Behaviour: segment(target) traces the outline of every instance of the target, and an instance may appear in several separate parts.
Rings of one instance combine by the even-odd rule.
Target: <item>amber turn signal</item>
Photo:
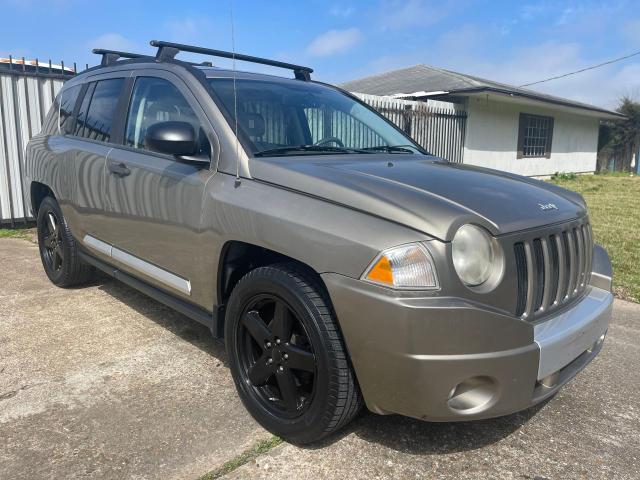
[[[382,256],[375,264],[371,269],[367,275],[366,278],[373,281],[390,285],[393,285],[393,277],[391,264],[389,260],[386,256]]]
[[[434,289],[439,287],[432,258],[425,246],[419,243],[414,243],[395,247],[384,251],[376,257],[363,276],[363,280],[393,288],[404,289]]]

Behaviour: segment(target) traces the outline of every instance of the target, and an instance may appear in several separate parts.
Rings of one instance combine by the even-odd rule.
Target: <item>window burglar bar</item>
[[[550,158],[554,121],[553,117],[526,114],[522,112],[520,115],[517,158],[541,158],[543,157]]]

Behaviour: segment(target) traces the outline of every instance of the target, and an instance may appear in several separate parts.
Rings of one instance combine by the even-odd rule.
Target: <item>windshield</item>
[[[363,154],[379,152],[394,153],[425,153],[413,141],[391,125],[381,116],[352,98],[332,88],[307,82],[291,82],[236,79],[237,103],[234,109],[233,78],[209,78],[209,82],[231,126],[235,129],[234,111],[237,111],[238,135],[242,143],[255,156],[312,155],[344,153],[349,154]]]

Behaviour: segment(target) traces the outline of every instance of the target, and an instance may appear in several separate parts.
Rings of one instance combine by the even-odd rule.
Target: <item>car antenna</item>
[[[237,102],[236,75],[236,59],[235,38],[234,23],[233,6],[234,0],[230,0],[230,11],[231,31],[232,53],[233,88],[234,108],[235,130],[235,146],[236,150],[235,154],[236,162],[236,178],[235,185],[237,188],[240,184],[240,176],[239,172],[240,168],[239,150],[238,129]]]

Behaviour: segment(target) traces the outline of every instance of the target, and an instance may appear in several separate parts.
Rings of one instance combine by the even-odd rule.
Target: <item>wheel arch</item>
[[[319,273],[311,266],[299,260],[276,251],[255,244],[234,240],[230,240],[223,245],[219,260],[217,276],[217,295],[218,305],[225,305],[235,285],[248,272],[259,267],[280,263],[292,263],[305,272],[313,276],[330,300],[328,291]]]
[[[36,216],[39,208],[43,200],[48,196],[50,196],[56,199],[56,196],[52,189],[47,185],[43,183],[35,181],[32,181],[30,185],[30,204],[34,217]]]

